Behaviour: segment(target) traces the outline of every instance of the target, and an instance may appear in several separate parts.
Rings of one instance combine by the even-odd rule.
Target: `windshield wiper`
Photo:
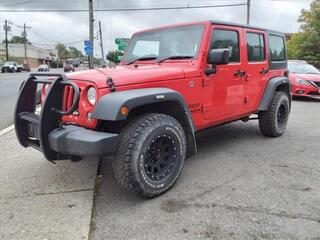
[[[128,65],[129,65],[137,61],[152,60],[157,59],[157,57],[145,56],[146,57],[135,58],[137,59],[130,60],[127,62],[125,63]]]
[[[167,56],[159,59],[157,62],[160,63],[166,60],[171,59],[183,59],[194,58],[194,56],[188,55],[173,55],[171,56]]]

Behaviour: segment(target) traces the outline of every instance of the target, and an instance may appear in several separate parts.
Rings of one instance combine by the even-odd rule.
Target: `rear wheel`
[[[290,112],[290,108],[289,99],[286,93],[282,92],[275,92],[271,103],[267,111],[265,111],[259,112],[259,126],[261,131],[265,136],[276,137],[277,137],[283,134],[286,128],[289,115]]]
[[[167,115],[161,114],[146,114],[135,120],[125,127],[120,135],[120,140],[116,152],[113,164],[114,176],[121,186],[125,189],[145,197],[155,197],[169,190],[173,185],[181,172],[186,156],[186,139],[183,129],[177,120]]]

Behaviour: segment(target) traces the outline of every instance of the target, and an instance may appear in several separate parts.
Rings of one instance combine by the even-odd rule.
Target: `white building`
[[[47,49],[36,47],[32,45],[27,44],[26,59],[25,58],[25,53],[24,44],[15,44],[9,43],[8,46],[8,50],[9,58],[10,60],[14,60],[21,64],[26,62],[27,61],[30,67],[34,68],[41,64],[50,64],[51,61],[56,60],[57,60],[58,56],[58,50],[54,49]],[[6,48],[4,43],[3,43],[1,44],[0,45],[0,59],[5,59],[6,55]]]

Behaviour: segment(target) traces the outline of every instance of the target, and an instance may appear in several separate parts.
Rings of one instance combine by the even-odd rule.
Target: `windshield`
[[[288,68],[289,72],[293,73],[302,74],[320,74],[320,71],[316,68],[313,66],[309,64],[301,63],[292,63],[288,62]]]
[[[129,62],[140,58],[151,59],[160,59],[172,56],[181,56],[196,57],[199,49],[204,29],[204,25],[193,25],[191,26],[184,26],[169,28],[146,32],[135,34],[131,40],[127,50],[124,57],[124,62]]]
[[[4,63],[6,64],[4,65],[14,65],[15,62],[10,61],[8,61]]]

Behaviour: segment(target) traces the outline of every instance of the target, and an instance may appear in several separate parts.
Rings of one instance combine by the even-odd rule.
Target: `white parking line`
[[[13,129],[14,131],[14,125],[13,124],[8,127],[0,131],[0,137],[12,131]]]

